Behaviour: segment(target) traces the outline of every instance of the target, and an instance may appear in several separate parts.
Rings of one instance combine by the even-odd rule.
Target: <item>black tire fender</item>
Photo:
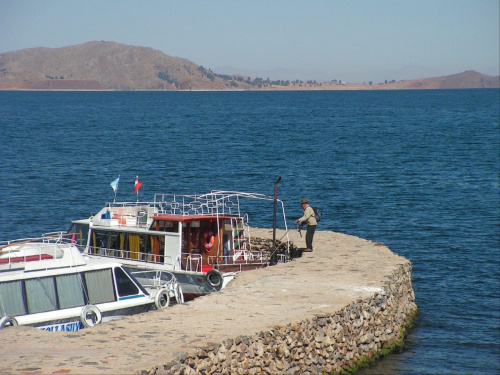
[[[223,279],[222,273],[214,269],[211,270],[206,273],[206,280],[209,285],[214,288],[222,287]]]

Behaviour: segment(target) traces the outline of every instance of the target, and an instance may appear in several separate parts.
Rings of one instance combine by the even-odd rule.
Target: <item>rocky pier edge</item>
[[[0,331],[3,347],[1,369],[3,374],[139,374],[143,375],[186,374],[344,374],[352,372],[378,358],[402,347],[405,335],[417,312],[411,278],[411,261],[393,253],[383,244],[329,231],[317,231],[313,251],[288,263],[241,273],[224,290],[182,305],[128,317],[73,333],[62,332],[50,333],[26,327],[9,328]],[[272,238],[272,230],[254,228],[252,235],[264,239]],[[291,242],[301,247],[304,240],[294,231],[290,231]],[[276,238],[283,237],[284,231],[278,229]]]

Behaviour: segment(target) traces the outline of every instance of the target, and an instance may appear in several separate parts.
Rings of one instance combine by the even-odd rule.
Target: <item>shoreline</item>
[[[314,86],[298,88],[290,88],[279,86],[275,86],[266,88],[254,89],[216,89],[212,90],[208,89],[198,90],[127,90],[101,89],[102,90],[81,89],[56,89],[52,90],[44,89],[0,89],[0,92],[119,92],[123,93],[146,92],[195,92],[284,92],[329,91],[415,91],[419,90],[423,91],[444,90],[499,90],[499,87],[486,87],[480,88],[474,87],[452,88],[430,87],[421,86],[417,87],[406,86],[394,84],[394,86],[386,87],[393,84],[377,84],[377,86],[372,86],[360,84],[349,84],[339,87],[333,87],[329,86],[323,87],[316,87]]]

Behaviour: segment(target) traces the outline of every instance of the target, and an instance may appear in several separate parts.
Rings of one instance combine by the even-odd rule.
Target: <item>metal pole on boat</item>
[[[272,252],[271,256],[270,265],[276,265],[277,263],[276,242],[276,221],[277,199],[277,190],[278,184],[281,180],[281,176],[275,181],[274,186],[274,200],[273,221],[273,239]]]

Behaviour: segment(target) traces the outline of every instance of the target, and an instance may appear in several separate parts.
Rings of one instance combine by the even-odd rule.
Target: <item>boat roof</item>
[[[91,269],[99,269],[106,268],[121,267],[120,263],[105,258],[101,259],[90,258],[81,253],[76,244],[72,242],[71,237],[63,237],[69,235],[60,233],[56,235],[52,233],[41,237],[8,241],[0,243],[0,280],[4,280],[13,275],[30,275],[28,277],[38,276],[40,273],[47,274],[57,274],[68,273]]]
[[[206,220],[222,220],[234,218],[234,216],[229,216],[223,215],[219,216],[215,215],[207,215],[201,214],[195,215],[191,215],[185,216],[187,215],[171,214],[158,214],[152,217],[153,220],[162,220],[171,221],[186,222]]]

